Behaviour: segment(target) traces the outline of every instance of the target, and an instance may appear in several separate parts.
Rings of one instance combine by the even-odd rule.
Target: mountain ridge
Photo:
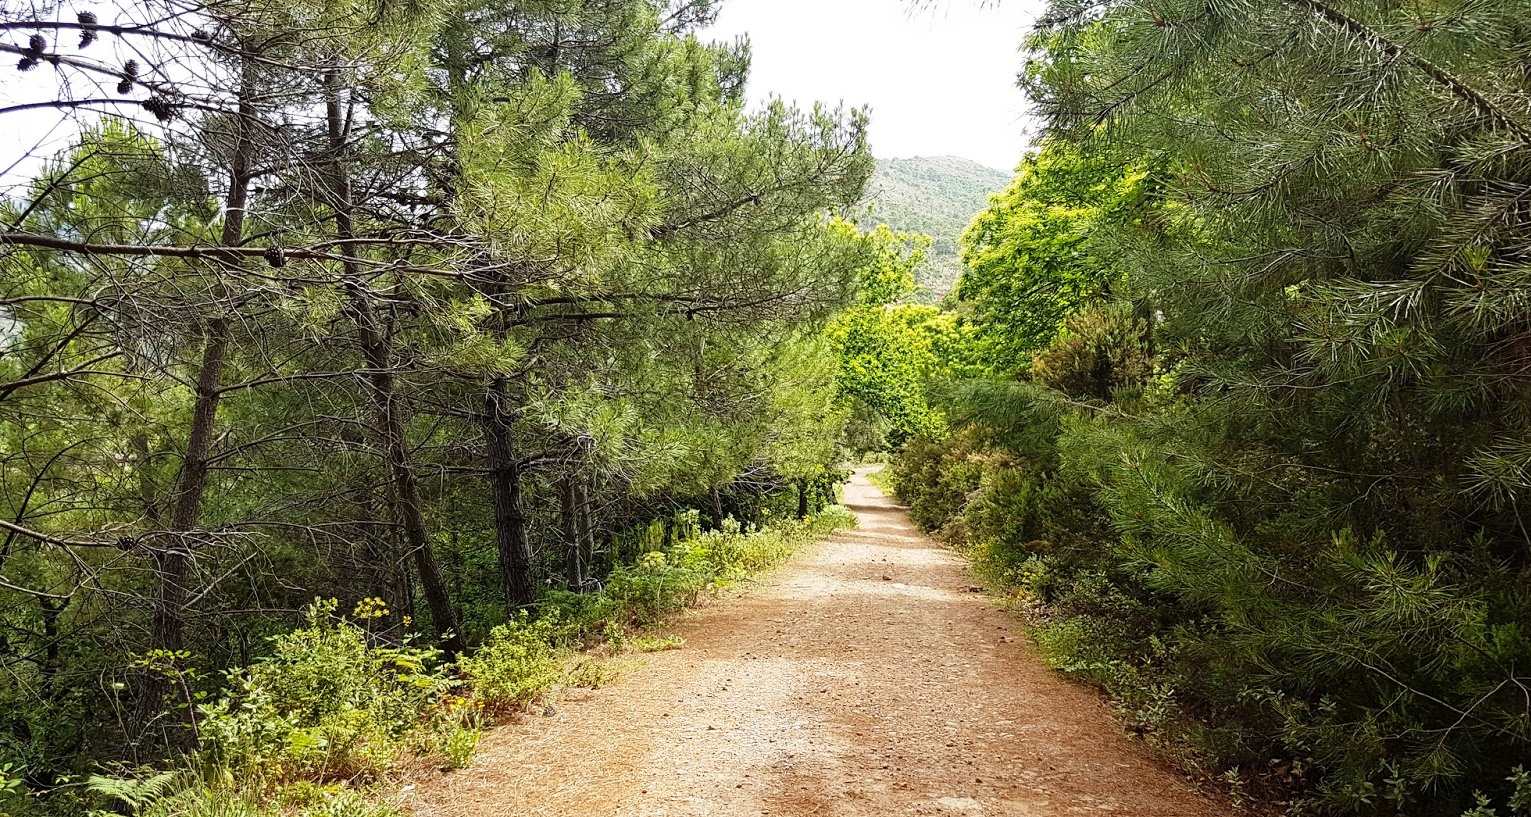
[[[974,217],[986,207],[990,194],[998,192],[1010,181],[1011,174],[962,157],[948,155],[877,160],[876,169],[868,183],[865,201],[871,208],[870,221],[904,231],[928,234],[934,239],[931,250],[916,272],[917,283],[922,287],[915,300],[931,303],[938,302],[955,284],[962,270],[958,240]]]

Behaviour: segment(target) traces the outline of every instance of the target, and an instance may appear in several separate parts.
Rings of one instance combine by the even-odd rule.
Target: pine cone
[[[82,11],[77,13],[77,21],[82,27],[79,43],[79,48],[85,48],[92,44],[97,38],[96,26],[98,21],[97,16],[92,11]]]
[[[142,102],[141,106],[147,111],[154,115],[159,122],[166,122],[173,118],[175,114],[174,106],[165,98],[158,96],[152,96]]]

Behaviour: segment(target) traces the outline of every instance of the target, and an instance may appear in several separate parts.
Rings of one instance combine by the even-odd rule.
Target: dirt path
[[[680,817],[948,815],[1020,817],[1087,814],[1196,817],[1228,814],[1127,739],[1098,696],[1053,674],[1034,656],[1013,619],[973,592],[964,562],[925,537],[858,472],[847,489],[847,502],[860,516],[860,528],[837,535],[771,576],[753,592],[691,614],[674,629],[688,640],[683,650],[650,655],[608,688],[564,696],[554,716],[496,729],[486,739],[472,768],[425,782],[415,794],[419,817]]]

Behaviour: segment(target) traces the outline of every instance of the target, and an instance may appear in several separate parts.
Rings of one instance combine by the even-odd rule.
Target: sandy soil
[[[905,514],[857,473],[847,489],[847,504],[859,514],[860,528],[837,535],[772,575],[750,593],[695,611],[673,629],[687,639],[683,650],[648,655],[611,685],[592,692],[564,693],[554,715],[496,728],[485,738],[473,768],[423,781],[412,797],[418,817],[679,817],[764,815],[854,817],[925,815],[1032,817],[1085,814],[1198,817],[1229,814],[1130,740],[1097,695],[1046,670],[1012,619],[972,586],[965,563],[912,528]]]

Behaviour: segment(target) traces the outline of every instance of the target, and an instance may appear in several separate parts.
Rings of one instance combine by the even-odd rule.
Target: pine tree
[[[1412,813],[1454,814],[1469,806],[1472,787],[1503,788],[1504,758],[1524,753],[1531,739],[1517,675],[1531,618],[1518,590],[1528,568],[1523,440],[1528,435],[1525,288],[1531,221],[1531,76],[1526,48],[1531,8],[1518,0],[1465,4],[1306,0],[1216,4],[1156,1],[1147,4],[1054,2],[1034,39],[1025,82],[1049,118],[1051,134],[1100,155],[1145,155],[1155,163],[1165,199],[1152,230],[1115,225],[1116,266],[1160,315],[1151,339],[1166,378],[1130,418],[1104,417],[1068,438],[1065,460],[1095,483],[1122,537],[1117,559],[1141,569],[1142,591],[1185,616],[1184,647],[1199,656],[1206,680],[1185,691],[1257,733],[1258,716],[1285,721],[1270,747],[1315,768],[1303,802],[1337,813],[1371,813],[1382,804]],[[1243,702],[1265,700],[1264,716],[1250,715]]]

